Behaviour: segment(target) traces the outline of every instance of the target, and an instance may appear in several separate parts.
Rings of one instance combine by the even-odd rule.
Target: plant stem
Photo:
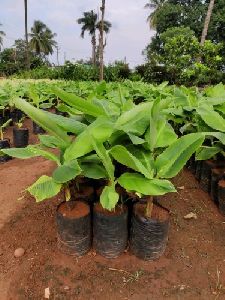
[[[151,218],[152,214],[153,206],[153,198],[154,197],[151,196],[147,197],[146,213],[145,214],[146,218]]]
[[[71,210],[75,207],[73,206],[75,206],[73,202],[69,200],[71,200],[71,194],[69,186],[65,186],[64,193],[65,200],[67,203],[67,205],[70,211]]]
[[[3,140],[3,131],[1,127],[0,130],[0,139]]]

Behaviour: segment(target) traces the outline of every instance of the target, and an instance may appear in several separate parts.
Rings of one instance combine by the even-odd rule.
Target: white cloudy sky
[[[106,19],[112,23],[113,27],[107,39],[107,48],[105,54],[105,62],[111,62],[117,59],[123,59],[126,57],[127,61],[133,66],[143,62],[144,59],[141,53],[151,38],[154,32],[149,29],[146,19],[149,11],[143,8],[147,0],[106,0]],[[84,1],[68,0],[28,0],[28,17],[29,27],[31,27],[33,21],[39,19],[48,25],[52,31],[57,33],[57,41],[60,47],[60,61],[63,62],[64,56],[68,59],[90,58],[91,52],[90,38],[87,34],[83,41],[80,37],[80,27],[75,21],[82,16],[82,12],[93,9],[97,11],[101,0],[88,0]],[[4,40],[4,46],[8,47],[12,45],[15,39],[20,38],[24,36],[24,0],[0,0],[1,4],[0,11],[0,21],[3,25],[3,29],[6,33],[6,37]],[[55,56],[51,59],[55,62]]]

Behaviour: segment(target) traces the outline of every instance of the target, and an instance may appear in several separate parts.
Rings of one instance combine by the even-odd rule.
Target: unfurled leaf
[[[162,178],[171,178],[177,175],[184,166],[188,160],[196,151],[202,144],[204,140],[204,133],[191,133],[180,138],[172,144],[157,157],[156,162],[157,173],[157,177]]]
[[[60,140],[54,136],[46,135],[40,135],[38,136],[41,144],[42,145],[45,147],[52,148],[56,148],[63,149],[65,148],[65,144],[60,141],[62,140]]]
[[[55,182],[60,183],[66,183],[73,179],[77,176],[80,175],[82,170],[81,169],[77,161],[75,160],[67,162],[66,163],[60,166],[54,171],[52,176]]]
[[[86,177],[86,178],[97,179],[108,178],[107,172],[106,172],[105,168],[101,165],[93,163],[82,163],[81,166],[82,171],[82,175]]]
[[[115,207],[119,200],[119,195],[115,190],[115,186],[106,186],[103,190],[101,195],[100,198],[100,202],[103,208],[108,209],[106,210],[112,211]]]
[[[90,139],[90,135],[92,135],[95,140],[100,143],[102,143],[106,141],[111,135],[113,131],[113,123],[106,118],[102,117],[100,117],[85,129],[85,131],[80,134],[70,146],[69,146],[65,152],[64,157],[66,161],[69,161],[80,157],[87,154],[93,150],[93,146],[91,141]]]
[[[68,93],[56,87],[52,87],[53,92],[63,101],[69,105],[84,113],[95,117],[104,116],[106,115],[105,112],[102,108],[91,103],[82,98],[70,93]]]
[[[205,123],[212,128],[218,131],[225,132],[225,120],[218,112],[214,111],[213,107],[211,106],[202,106],[204,107],[200,107],[196,110],[197,112]]]
[[[108,175],[108,178],[112,181],[114,181],[114,176],[115,168],[109,155],[108,151],[107,151],[102,143],[98,142],[90,135],[90,137],[93,147],[101,161],[104,166],[106,171]]]
[[[51,160],[55,162],[59,165],[60,165],[60,161],[58,157],[54,154],[45,150],[41,149],[37,146],[34,146],[30,145],[25,148],[17,148],[1,149],[2,152],[12,157],[23,159],[29,159],[29,158],[41,156],[49,160]]]
[[[83,122],[78,121],[73,117],[66,117],[59,115],[53,114],[49,112],[46,112],[46,113],[50,119],[53,119],[59,127],[63,129],[65,132],[69,132],[73,133],[77,135],[81,133],[86,129],[87,125],[82,123]]]
[[[70,143],[70,139],[67,135],[65,131],[59,127],[55,121],[50,117],[49,117],[48,113],[42,110],[36,108],[24,100],[20,98],[17,98],[13,100],[13,104],[19,109],[21,110],[26,114],[36,123],[48,132],[55,136],[65,143],[66,146]]]
[[[158,196],[163,195],[170,192],[176,192],[176,190],[171,182],[167,180],[161,179],[148,179],[143,176],[143,175],[136,173],[125,173],[118,179],[118,183],[129,192],[135,192],[139,193],[143,195]]]
[[[151,179],[152,177],[152,175],[150,171],[143,165],[141,161],[140,161],[131,153],[123,146],[119,145],[115,146],[108,152],[113,156],[113,158],[116,160],[120,163],[132,169],[141,173],[147,178]]]
[[[124,125],[125,126],[130,125],[135,122],[135,123],[139,120],[143,119],[143,116],[149,115],[152,105],[152,103],[144,103],[140,104],[135,106],[135,107],[128,111],[123,113],[118,119],[115,125],[116,128],[120,130],[121,128],[122,130]]]
[[[221,151],[222,149],[220,147],[214,146],[212,147],[202,146],[196,154],[196,160],[207,160],[211,158]]]
[[[27,189],[31,195],[35,197],[36,201],[36,202],[40,202],[46,199],[51,198],[58,194],[60,192],[62,185],[58,183],[55,182],[52,177],[50,177],[45,175],[43,176],[42,176],[31,186]]]

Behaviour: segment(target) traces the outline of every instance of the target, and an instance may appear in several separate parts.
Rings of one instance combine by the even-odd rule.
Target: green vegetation
[[[22,149],[14,149],[2,150],[3,153],[20,158],[29,158],[35,156],[41,156],[56,162],[56,168],[51,177],[43,176],[27,190],[39,201],[55,196],[63,187],[65,191],[66,200],[70,199],[69,187],[71,180],[75,180],[78,175],[94,179],[103,179],[107,182],[100,197],[101,205],[108,210],[112,210],[121,198],[115,187],[119,185],[139,197],[149,196],[146,212],[146,216],[151,217],[152,196],[162,195],[176,190],[169,180],[178,174],[195,151],[197,159],[207,159],[219,153],[223,153],[225,142],[225,125],[224,116],[225,88],[222,84],[199,91],[193,88],[169,86],[165,83],[157,86],[127,81],[122,84],[115,83],[73,82],[56,81],[50,82],[33,82],[14,81],[2,85],[2,89],[10,90],[11,96],[10,101],[4,105],[12,105],[21,110],[35,122],[47,131],[47,135],[39,136],[40,144]],[[62,116],[40,109],[41,105],[50,108],[57,107],[58,111],[64,112],[67,116]],[[58,157],[50,151],[54,148],[60,149]],[[125,170],[118,167],[118,163],[125,166]],[[73,133],[77,138],[69,136],[68,133]]]

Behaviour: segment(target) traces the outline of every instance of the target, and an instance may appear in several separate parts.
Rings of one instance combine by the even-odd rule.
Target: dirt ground
[[[55,212],[57,204],[60,203],[60,196],[55,199],[38,204],[27,194],[23,200],[17,201],[23,190],[42,174],[50,174],[54,165],[40,158],[23,161],[15,159],[0,165],[0,205],[1,209],[0,220],[0,300],[39,300],[44,299],[45,288],[49,288],[50,294],[50,299],[67,300],[115,300],[119,299],[140,300],[159,300],[163,299],[182,300],[198,300],[225,299],[225,218],[219,213],[217,208],[207,194],[202,191],[191,173],[185,170],[175,179],[175,184],[178,188],[178,193],[168,195],[160,200],[161,204],[170,209],[171,213],[171,222],[168,245],[165,254],[159,260],[152,262],[146,262],[138,259],[128,251],[118,258],[111,260],[101,257],[92,251],[87,255],[78,259],[69,257],[59,252],[56,246]],[[25,250],[25,255],[20,258],[14,258],[14,250],[22,246]],[[186,220],[182,217],[191,212],[197,214],[197,219]],[[31,139],[32,143],[36,141],[32,135]]]

